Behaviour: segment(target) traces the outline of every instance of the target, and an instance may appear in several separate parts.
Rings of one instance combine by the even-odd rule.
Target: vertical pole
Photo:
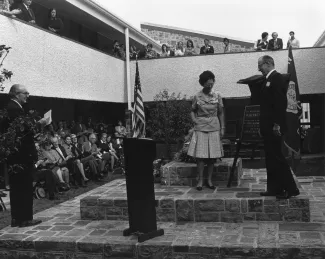
[[[132,104],[131,106],[132,100],[132,90],[130,72],[130,63],[129,46],[129,29],[127,28],[125,28],[125,37],[126,55],[126,78],[127,90],[128,106],[128,110],[132,111]]]

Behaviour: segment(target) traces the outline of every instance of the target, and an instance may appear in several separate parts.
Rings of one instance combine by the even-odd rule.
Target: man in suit
[[[214,50],[213,46],[209,45],[209,41],[210,40],[206,39],[204,41],[204,47],[203,45],[200,49],[200,54],[213,54],[214,52]]]
[[[21,144],[17,152],[8,157],[8,165],[11,166],[20,165],[20,170],[16,169],[11,172],[9,177],[10,189],[10,195],[11,217],[12,219],[11,224],[12,228],[17,226],[22,227],[34,226],[42,222],[40,220],[33,220],[33,174],[35,162],[38,160],[38,156],[34,141],[34,136],[32,133],[24,132],[21,140]],[[9,123],[13,121],[18,117],[24,115],[24,111],[22,106],[26,103],[29,96],[29,93],[24,85],[14,84],[9,91],[10,100],[7,106],[7,110],[9,118]]]
[[[264,140],[265,158],[267,173],[267,191],[260,194],[263,196],[275,196],[280,199],[286,199],[300,194],[292,175],[291,170],[282,152],[283,136],[286,129],[286,114],[287,102],[286,91],[287,89],[286,82],[283,76],[274,69],[274,61],[272,57],[265,55],[258,59],[258,69],[266,78],[266,80],[262,87],[260,96],[261,100],[260,111],[260,131]]]
[[[276,50],[283,49],[283,42],[281,38],[278,38],[278,34],[277,32],[273,32],[272,35],[272,39],[270,40],[267,48],[269,49],[267,50]]]
[[[261,36],[261,39],[258,39],[254,46],[254,49],[258,51],[263,51],[267,50],[268,44],[268,34],[267,32],[263,32]]]
[[[10,15],[13,15],[22,20],[35,24],[35,16],[33,11],[30,7],[32,3],[32,0],[23,0],[22,3],[14,4],[10,11],[2,11],[2,13]]]

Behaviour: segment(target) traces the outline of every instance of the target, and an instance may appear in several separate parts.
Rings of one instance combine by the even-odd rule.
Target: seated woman
[[[167,49],[167,45],[166,44],[162,44],[161,51],[162,49],[161,55],[160,53],[160,57],[169,57],[170,53]]]
[[[70,189],[69,182],[69,170],[65,167],[61,167],[60,169],[59,165],[62,161],[62,159],[56,151],[52,149],[52,145],[49,140],[42,143],[41,155],[42,154],[42,159],[46,159],[46,164],[45,166],[51,170],[55,175],[59,184],[61,190],[66,190]]]
[[[100,141],[98,143],[98,147],[100,150],[103,158],[106,157],[109,159],[103,159],[103,168],[105,167],[107,160],[110,160],[110,170],[113,171],[115,162],[115,159],[119,159],[118,158],[115,153],[115,156],[111,150],[109,143],[107,143],[107,134],[102,132]]]

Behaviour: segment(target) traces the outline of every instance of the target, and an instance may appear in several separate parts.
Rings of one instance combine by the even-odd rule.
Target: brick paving
[[[80,220],[80,200],[85,197],[97,195],[106,189],[125,185],[124,180],[116,180],[57,206],[39,213],[34,217],[42,219],[43,223],[37,226],[25,228],[16,228],[6,227],[0,231],[0,258],[58,258],[62,259],[79,258],[97,259],[112,258],[177,258],[181,259],[194,258],[248,258],[252,259],[265,258],[325,258],[325,177],[305,177],[296,179],[300,184],[300,189],[302,193],[310,198],[311,222],[247,222],[237,223],[215,222],[182,222],[181,224],[173,222],[159,222],[158,227],[164,229],[165,235],[138,244],[135,236],[123,237],[121,231],[128,227],[128,221],[104,220]],[[249,177],[258,174],[262,174],[263,170],[245,170],[243,176]]]

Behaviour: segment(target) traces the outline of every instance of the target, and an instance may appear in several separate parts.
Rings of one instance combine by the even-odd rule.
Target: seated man
[[[101,149],[99,149],[95,143],[96,142],[96,138],[95,134],[90,134],[89,139],[89,141],[88,141],[83,144],[83,148],[86,156],[91,155],[92,155],[100,159],[101,163],[101,173],[104,173],[106,163],[113,159],[111,157],[111,156],[107,151],[107,154],[104,150],[104,153],[101,154]]]
[[[108,143],[107,140],[107,134],[102,132],[100,141],[98,142],[98,146],[101,151],[101,153],[105,155],[105,154],[109,153],[111,162],[110,169],[112,172],[114,168],[115,159],[119,159],[118,158],[114,152],[112,149],[111,143]]]
[[[80,160],[76,157],[75,156],[72,151],[72,143],[70,135],[66,135],[65,138],[65,140],[62,146],[63,147],[65,151],[67,156],[72,158],[73,160],[74,158],[74,162],[77,166],[85,182],[90,181],[88,180],[90,179],[86,178],[83,165]]]
[[[60,144],[59,146],[58,139],[56,138],[52,138],[51,140],[53,147],[52,149],[56,151],[60,156],[62,158],[63,162],[58,165],[61,167],[65,166],[69,169],[70,175],[70,182],[77,187],[78,187],[77,183],[79,183],[82,187],[86,187],[84,180],[78,167],[77,168],[77,163],[74,158],[70,155],[70,156],[67,155],[65,150]]]
[[[123,137],[124,139],[127,135],[127,132],[125,127],[123,125],[121,119],[120,121],[119,119],[118,124],[115,128],[115,134],[114,134],[118,144],[122,144],[123,142]]]
[[[83,146],[80,144],[78,142],[77,136],[74,134],[71,135],[72,143],[72,151],[73,155],[79,159],[84,165],[89,165],[91,173],[92,178],[96,180],[100,180],[103,176],[100,172],[100,166],[96,159],[93,155],[88,155],[87,157],[84,153]]]
[[[37,182],[44,181],[45,181],[45,185],[48,192],[49,199],[51,200],[55,200],[59,199],[55,196],[56,183],[57,185],[56,179],[54,174],[51,170],[46,168],[46,165],[50,163],[50,161],[46,160],[48,159],[43,157],[41,150],[38,143],[36,141],[35,146],[38,152],[38,160],[35,165],[35,170],[33,174],[33,180],[34,186]]]

